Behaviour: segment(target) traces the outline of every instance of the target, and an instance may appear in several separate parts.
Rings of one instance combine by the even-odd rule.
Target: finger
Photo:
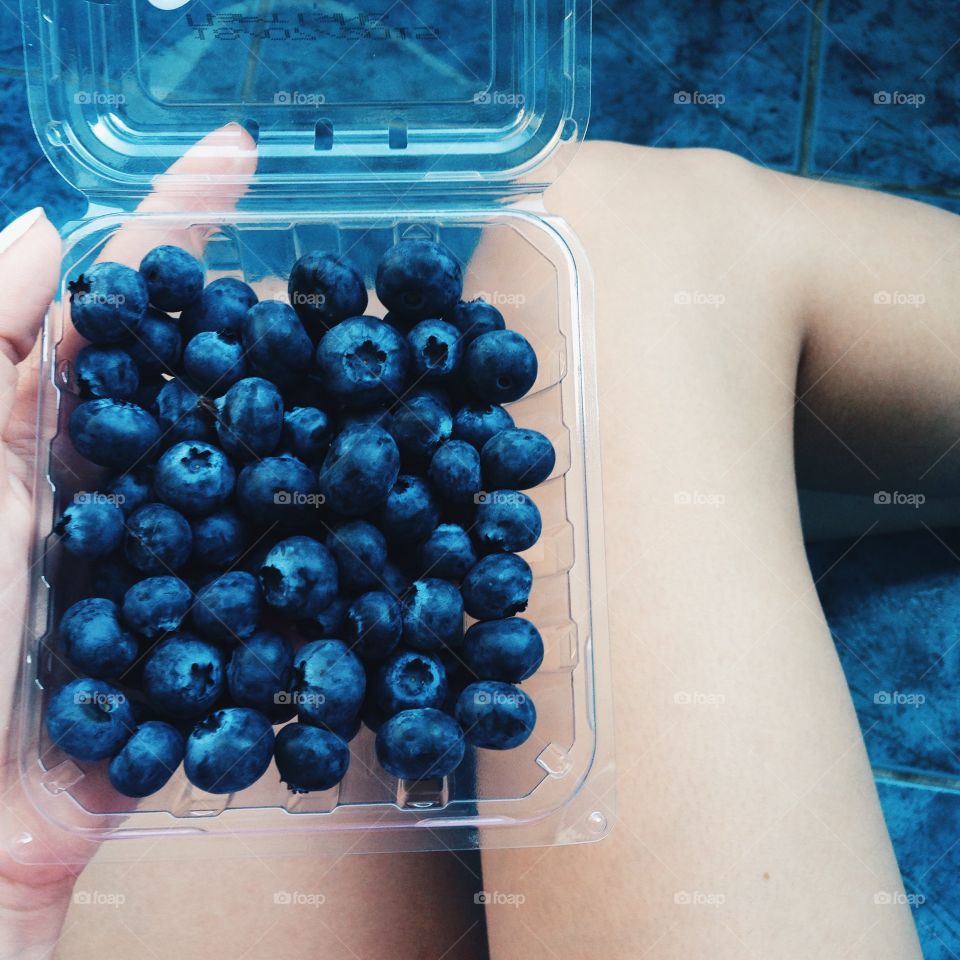
[[[7,375],[7,368],[19,363],[30,351],[36,339],[43,318],[56,290],[59,275],[60,241],[56,230],[46,217],[42,208],[38,207],[24,214],[8,225],[0,235],[0,326],[0,349],[7,362],[3,366]]]
[[[257,163],[256,144],[244,128],[235,122],[211,132],[192,147],[164,173],[154,180],[153,191],[137,206],[137,214],[221,213],[233,209],[248,187]],[[180,246],[201,257],[211,231],[210,227],[194,227],[173,221],[168,225],[156,222],[147,226],[134,218],[118,231],[105,245],[97,259],[123,263],[136,268],[149,250],[162,243]]]

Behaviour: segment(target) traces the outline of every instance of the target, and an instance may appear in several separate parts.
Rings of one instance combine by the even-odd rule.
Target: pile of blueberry
[[[461,267],[443,246],[428,240],[403,240],[387,251],[376,273],[376,293],[389,312],[383,320],[364,314],[369,299],[364,280],[347,260],[331,252],[310,252],[293,264],[288,301],[262,301],[238,278],[205,281],[202,264],[180,247],[157,246],[136,269],[101,261],[69,284],[72,321],[87,342],[73,364],[81,400],[69,416],[69,436],[77,452],[107,473],[97,493],[76,494],[54,527],[65,550],[90,568],[88,595],[65,610],[57,629],[60,652],[79,677],[53,692],[45,718],[51,740],[79,761],[109,760],[109,781],[123,794],[140,798],[161,789],[182,760],[188,780],[205,791],[230,794],[256,782],[274,759],[282,781],[296,792],[328,789],[343,778],[361,722],[376,732],[376,755],[386,772],[403,780],[446,777],[462,762],[466,746],[512,749],[530,737],[536,718],[533,702],[517,685],[535,673],[544,656],[536,626],[522,616],[532,584],[531,568],[518,553],[531,547],[542,533],[540,511],[524,491],[548,478],[556,459],[550,440],[535,430],[517,428],[503,405],[524,396],[536,380],[538,359],[529,342],[483,299],[464,302]]]

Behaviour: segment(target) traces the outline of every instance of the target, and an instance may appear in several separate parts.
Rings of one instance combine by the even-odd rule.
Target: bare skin
[[[940,211],[899,199],[786,177],[710,151],[659,151],[590,142],[547,197],[548,209],[566,218],[587,248],[596,276],[607,553],[618,767],[617,818],[611,837],[595,845],[484,852],[482,881],[475,861],[440,855],[349,857],[335,864],[297,861],[130,865],[93,862],[80,879],[85,888],[125,892],[127,905],[112,912],[71,909],[58,954],[65,958],[104,955],[266,957],[307,944],[321,957],[460,958],[486,955],[483,917],[472,900],[478,888],[525,895],[523,906],[491,905],[486,916],[490,957],[583,958],[795,957],[908,958],[920,955],[852,706],[806,563],[796,499],[796,478],[834,490],[948,490],[960,420],[951,390],[960,356],[960,331],[952,314],[960,256],[960,220]],[[6,930],[43,898],[42,944],[53,944],[73,881],[69,871],[42,882],[5,870]],[[323,910],[278,912],[270,898],[276,888],[325,891]],[[0,316],[18,359],[27,352],[43,305],[36,304],[30,321]],[[882,302],[881,291],[925,294],[924,306]],[[9,543],[26,550],[27,531],[10,528]],[[682,503],[682,493],[704,493],[711,503]],[[21,453],[28,433],[7,437]],[[4,523],[22,522],[4,507]]]

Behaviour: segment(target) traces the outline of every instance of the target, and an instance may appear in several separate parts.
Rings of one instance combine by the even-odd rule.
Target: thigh
[[[809,957],[819,950],[831,956],[904,958],[919,955],[908,908],[894,903],[900,884],[854,712],[806,562],[798,517],[793,460],[794,385],[804,334],[789,267],[768,253],[781,198],[736,159],[694,152],[671,153],[600,144],[588,145],[548,199],[583,239],[597,274],[599,370],[618,786],[616,822],[610,837],[595,845],[482,852],[486,889],[524,894],[522,908],[487,907],[492,957],[569,958]]]
[[[339,858],[262,859],[244,855],[243,844],[237,841],[237,859],[184,862],[101,863],[95,858],[79,878],[57,955],[64,960],[127,956],[168,960],[270,960],[286,956],[308,956],[323,960],[417,960],[443,956],[445,960],[487,960],[483,909],[474,903],[474,892],[482,888],[477,854],[414,854],[350,855]]]

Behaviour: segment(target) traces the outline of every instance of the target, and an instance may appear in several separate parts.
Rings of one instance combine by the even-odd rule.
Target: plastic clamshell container
[[[600,839],[613,823],[614,791],[590,269],[566,224],[544,213],[541,194],[587,121],[590,6],[582,0],[471,0],[457,5],[421,4],[346,16],[285,2],[177,4],[159,0],[21,0],[34,128],[57,169],[91,198],[87,217],[65,227],[61,294],[45,321],[39,394],[35,548],[17,713],[22,782],[50,828],[93,843],[111,839],[100,855],[119,858],[150,856],[246,855],[538,845]],[[537,705],[538,722],[528,742],[512,751],[471,750],[453,775],[437,781],[399,782],[377,765],[370,729],[351,740],[351,765],[342,783],[325,793],[291,794],[271,767],[260,781],[236,795],[210,795],[190,786],[181,769],[160,792],[135,804],[111,790],[102,764],[76,763],[50,742],[42,720],[47,696],[75,675],[59,650],[55,626],[67,606],[89,593],[89,567],[64,554],[53,531],[55,517],[79,492],[96,490],[105,471],[79,460],[66,434],[66,419],[77,401],[72,381],[68,281],[89,266],[119,231],[136,229],[134,268],[143,252],[184,229],[209,233],[203,257],[208,279],[236,275],[252,285],[260,298],[286,299],[286,276],[297,257],[311,249],[337,250],[353,259],[371,287],[377,261],[401,237],[433,237],[454,251],[464,266],[464,300],[484,295],[536,347],[541,369],[531,392],[508,408],[518,424],[545,432],[558,450],[555,471],[530,494],[543,512],[543,537],[525,555],[536,576],[526,615],[540,628],[547,649],[543,666],[522,686]],[[205,184],[187,174],[164,177],[168,196],[185,198],[176,212],[135,211],[156,177],[200,137],[231,120],[240,120],[257,138],[258,167],[239,210],[195,203]],[[24,833],[5,839],[12,854],[22,861],[43,859],[42,845]],[[373,294],[368,313],[384,314]]]

